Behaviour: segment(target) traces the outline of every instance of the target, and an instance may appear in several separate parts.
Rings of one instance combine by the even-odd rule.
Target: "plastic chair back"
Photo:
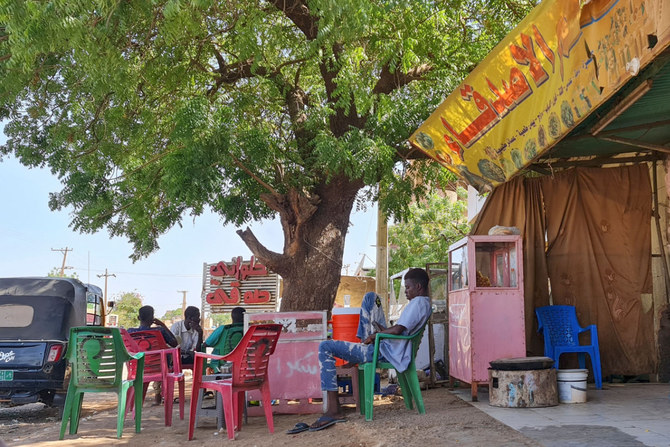
[[[536,308],[536,313],[538,320],[538,331],[542,331],[544,339],[544,355],[553,359],[555,368],[559,370],[559,359],[562,353],[577,353],[580,369],[586,368],[585,354],[589,354],[597,389],[602,389],[602,378],[597,330],[595,324],[583,328],[578,324],[575,307],[567,305],[553,305]],[[580,345],[579,333],[590,331],[590,344]]]
[[[270,433],[274,430],[268,374],[269,358],[274,352],[283,327],[281,324],[261,324],[250,326],[240,342],[232,352],[224,356],[220,356],[196,352],[194,368],[192,396],[197,396],[201,388],[221,392],[228,439],[234,439],[234,431],[241,429],[243,412],[245,403],[244,392],[255,389],[260,390],[262,404]],[[224,360],[233,363],[231,378],[211,381],[202,381],[202,374],[205,359]],[[189,421],[188,440],[193,439],[197,409],[197,400],[192,397]]]
[[[71,373],[60,430],[60,439],[63,439],[69,421],[70,427],[69,434],[77,434],[84,392],[115,392],[117,396],[117,437],[121,438],[123,427],[127,393],[130,388],[142,387],[144,360],[144,353],[129,354],[123,343],[121,332],[116,328],[94,327],[71,327],[66,357],[71,365]],[[138,408],[135,415],[135,431],[139,434],[141,427],[141,393],[137,393],[135,404]],[[124,367],[128,364],[128,378],[124,380]]]
[[[537,307],[536,312],[539,322],[539,326],[538,330],[542,330],[545,340],[545,345],[548,344],[552,346],[579,346],[579,330],[581,329],[577,320],[576,311],[575,306],[559,305]]]
[[[232,352],[223,357],[223,360],[233,363],[232,374],[232,384],[234,388],[256,388],[267,379],[269,356],[274,353],[276,346],[279,337],[283,326],[278,324],[263,324],[259,325],[251,326],[237,346]]]
[[[117,388],[123,380],[123,367],[125,362],[130,361],[131,357],[125,347],[118,329],[97,327],[76,327],[71,329],[66,357],[72,366],[71,380],[77,387],[96,388]],[[129,378],[135,377],[135,373],[130,373]]]

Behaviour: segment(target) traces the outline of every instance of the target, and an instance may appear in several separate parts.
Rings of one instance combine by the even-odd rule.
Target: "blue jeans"
[[[367,345],[360,343],[356,343],[338,340],[325,340],[320,343],[318,357],[321,373],[321,389],[324,391],[338,391],[335,356],[349,363],[364,363],[372,361],[374,352],[374,344]],[[386,327],[385,319],[379,302],[377,303],[377,295],[373,292],[369,292],[364,297],[361,307],[358,332],[357,335],[362,341],[375,332],[371,324],[372,321],[377,321],[381,326]]]

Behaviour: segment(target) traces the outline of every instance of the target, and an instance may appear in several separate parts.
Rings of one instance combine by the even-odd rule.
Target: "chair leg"
[[[246,392],[242,391],[234,393],[234,401],[235,415],[236,425],[235,429],[239,431],[242,427],[243,415],[243,409],[246,403]]]
[[[135,395],[135,424],[135,432],[140,434],[141,430],[141,421],[143,402],[143,398],[137,392]],[[136,379],[135,383],[131,386],[135,387],[140,385],[140,381]]]
[[[412,393],[413,391],[407,381],[407,371],[401,373],[397,373],[398,382],[402,392],[403,396],[404,403],[407,409],[413,409],[413,402]]]
[[[419,414],[425,414],[425,408],[424,403],[422,397],[420,385],[416,371],[414,365],[411,365],[411,370],[408,370],[403,373],[405,377],[405,381],[408,385],[409,389],[411,390],[411,394],[418,410]]]
[[[374,381],[376,370],[376,366],[371,363],[365,363],[364,366],[365,397],[365,415],[366,421],[372,421],[373,417],[374,387]]]
[[[602,389],[602,376],[599,349],[594,348],[590,355],[596,387],[598,390]]]
[[[359,413],[364,416],[365,413],[365,385],[364,370],[359,367],[358,370],[358,397]]]
[[[185,390],[185,382],[183,376],[178,380],[179,389],[178,394],[179,392],[179,412],[180,420],[184,420],[184,412]]]
[[[586,369],[586,366],[585,353],[578,353],[578,358],[579,368],[582,369]]]
[[[274,429],[271,399],[269,385],[268,381],[265,381],[262,386],[260,391],[261,391],[262,400],[266,419],[270,433],[274,433]]]
[[[162,392],[164,397],[165,423],[166,426],[171,426],[172,422],[173,401],[174,391],[174,379],[168,377],[163,381]]]
[[[234,440],[235,436],[235,417],[234,412],[233,395],[232,388],[228,386],[221,388],[222,397],[224,408],[224,414],[226,426],[227,435],[229,440]]]
[[[60,440],[64,439],[65,432],[67,425],[71,421],[76,393],[76,388],[72,385],[68,390],[64,407],[59,438]]]
[[[84,392],[78,391],[75,396],[73,404],[73,410],[72,408],[73,414],[70,423],[70,434],[75,434],[77,433],[80,420],[81,410],[83,404]]]
[[[117,438],[121,438],[122,434],[125,416],[125,410],[127,402],[129,392],[130,388],[125,382],[120,387],[117,396],[118,403],[117,414]],[[136,412],[140,409],[136,408],[135,410]]]
[[[189,421],[188,432],[188,439],[189,441],[193,439],[194,431],[197,421],[196,417],[199,400],[199,394],[201,390],[200,385],[200,381],[196,380],[194,376],[190,405]],[[184,400],[180,395],[180,402]]]

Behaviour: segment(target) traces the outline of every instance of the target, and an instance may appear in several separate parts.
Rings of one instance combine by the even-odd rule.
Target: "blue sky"
[[[135,291],[144,297],[144,303],[154,306],[157,316],[162,316],[164,312],[181,306],[182,294],[178,290],[187,290],[187,304],[200,307],[203,263],[228,261],[237,255],[249,259],[251,253],[236,233],[237,228],[223,225],[218,216],[208,213],[195,219],[185,219],[181,228],[175,227],[159,239],[160,250],[134,264],[129,258],[133,248],[125,238],[110,239],[106,229],[93,235],[74,232],[69,226],[71,210],[56,212],[49,211],[47,194],[60,190],[59,180],[46,169],[28,169],[12,157],[5,157],[0,163],[0,251],[0,276],[45,276],[55,267],[61,268],[63,253],[51,250],[71,248],[66,262],[83,282],[89,282],[104,288],[104,278],[97,278],[106,271],[117,276],[108,278],[108,299],[121,293]],[[343,265],[349,264],[351,274],[365,253],[371,259],[375,259],[376,223],[376,206],[371,206],[367,212],[352,213],[350,231],[347,235]],[[281,251],[283,246],[283,235],[278,220],[249,224],[260,241],[272,250]],[[0,131],[0,144],[4,144],[6,137]],[[372,262],[368,259],[365,264],[372,267]]]

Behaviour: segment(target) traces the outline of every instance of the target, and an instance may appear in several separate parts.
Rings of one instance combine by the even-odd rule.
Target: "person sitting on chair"
[[[159,329],[165,341],[169,346],[174,347],[179,343],[173,334],[161,320],[154,318],[154,308],[148,305],[140,308],[138,312],[138,319],[140,323],[139,327],[135,328],[129,328],[127,332],[131,333],[141,331]],[[152,325],[158,326],[153,328]]]
[[[212,353],[216,355],[225,355],[231,352],[237,345],[242,338],[244,331],[244,313],[247,311],[242,307],[234,307],[231,312],[232,323],[227,325],[223,325],[217,328],[204,342],[203,347],[210,347],[214,348]],[[218,360],[212,360],[210,363],[211,367],[217,372],[222,363]]]
[[[165,341],[169,346],[174,347],[178,344],[177,340],[167,327],[161,320],[154,318],[154,308],[148,305],[140,308],[138,312],[138,319],[140,323],[139,327],[135,328],[130,328],[126,331],[130,333],[141,331],[159,329]],[[152,382],[152,386],[155,394],[155,401],[154,405],[160,405],[162,402],[162,387],[161,382]],[[158,327],[152,327],[152,325],[156,325]]]
[[[381,307],[381,302],[375,294],[367,294],[362,305],[357,336],[361,339],[362,343],[356,343],[338,340],[326,340],[320,343],[318,356],[320,365],[321,389],[327,392],[327,403],[326,412],[310,426],[309,431],[317,431],[346,420],[343,416],[339,403],[335,357],[342,359],[350,366],[360,363],[372,362],[376,333],[399,335],[410,335],[418,331],[426,324],[431,312],[431,302],[427,295],[429,279],[425,269],[411,268],[405,275],[405,293],[409,302],[395,325],[385,328]],[[379,349],[382,360],[390,362],[398,372],[405,372],[413,356],[411,341],[402,339],[382,339]]]
[[[171,331],[178,341],[181,349],[181,361],[183,367],[191,368],[194,362],[194,352],[201,351],[203,340],[203,330],[200,324],[200,312],[198,308],[193,306],[188,306],[184,312],[185,319],[172,324]]]

